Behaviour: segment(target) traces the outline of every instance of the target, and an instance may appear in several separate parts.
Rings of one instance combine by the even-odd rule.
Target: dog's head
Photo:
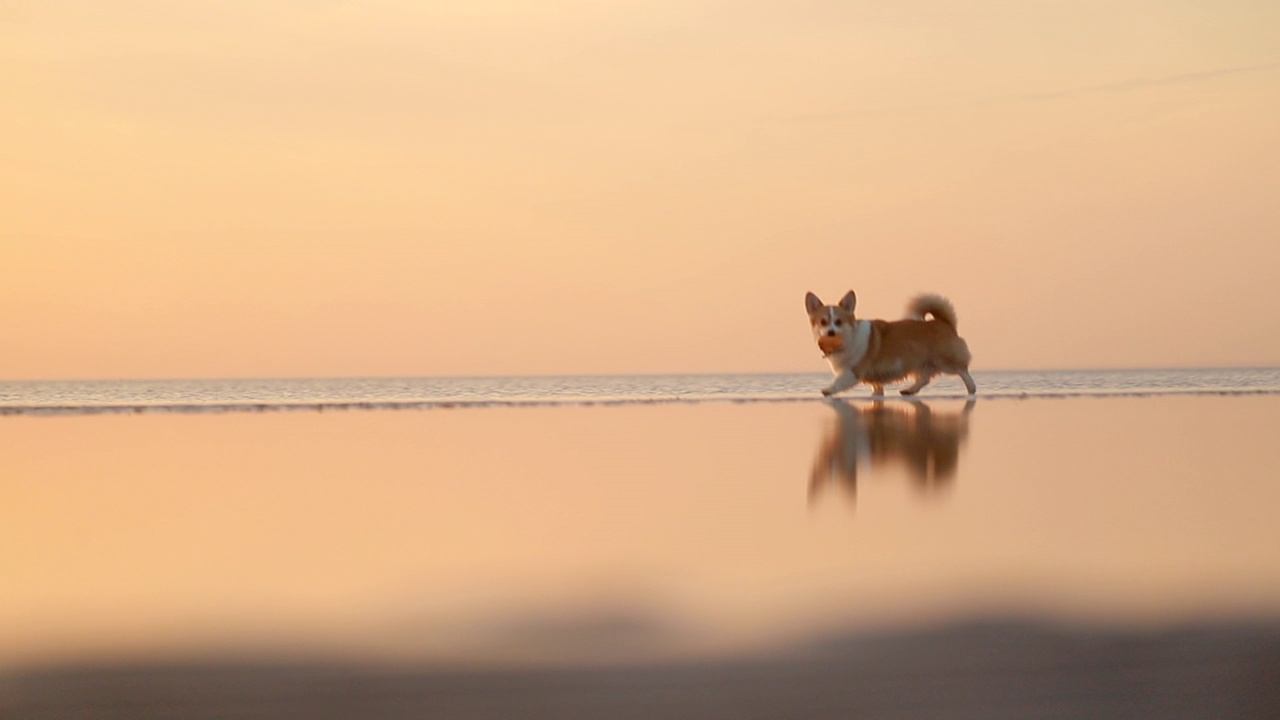
[[[842,350],[851,336],[856,320],[854,313],[856,302],[856,294],[851,290],[835,305],[826,305],[812,292],[806,293],[805,304],[814,337],[825,356]]]

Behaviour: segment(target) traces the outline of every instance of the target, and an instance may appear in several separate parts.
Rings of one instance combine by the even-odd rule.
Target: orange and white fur
[[[913,384],[899,391],[904,395],[914,395],[941,372],[960,376],[970,396],[976,393],[976,386],[968,371],[971,356],[966,343],[957,333],[957,315],[949,300],[937,294],[918,295],[909,303],[907,319],[895,321],[857,319],[855,315],[856,295],[850,290],[837,305],[826,305],[812,292],[806,293],[805,304],[814,336],[836,376],[832,384],[822,390],[823,395],[830,396],[861,383],[871,384],[875,396],[883,396],[884,385],[914,378]]]

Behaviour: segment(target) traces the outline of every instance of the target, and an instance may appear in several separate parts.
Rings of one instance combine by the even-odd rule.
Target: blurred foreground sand
[[[851,636],[774,655],[748,659],[622,667],[463,670],[440,667],[393,667],[327,662],[268,663],[223,661],[87,666],[0,676],[0,717],[15,720],[198,718],[328,719],[333,718],[773,718],[1111,718],[1164,720],[1280,717],[1280,626],[1272,624],[1198,625],[1139,631],[1090,629],[1026,622],[990,621],[887,634]]]

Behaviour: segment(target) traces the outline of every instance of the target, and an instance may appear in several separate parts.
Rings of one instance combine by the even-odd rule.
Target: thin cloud
[[[1280,61],[1262,64],[1224,68],[1158,77],[1137,78],[1113,83],[1108,83],[1071,89],[1038,93],[1029,93],[1013,96],[979,101],[975,104],[982,106],[1061,99],[1094,94],[1123,92],[1154,87],[1193,84],[1229,76],[1251,74],[1280,69]]]
[[[783,119],[794,122],[820,121],[916,114],[963,107],[990,107],[1067,99],[1097,94],[1120,93],[1165,86],[1187,85],[1217,80],[1225,77],[1260,73],[1280,70],[1280,60],[1266,63],[1221,68],[1156,77],[1134,78],[1116,82],[1053,91],[1035,92],[976,100],[968,103],[945,103],[891,108],[869,109],[862,111],[819,113],[789,116]]]

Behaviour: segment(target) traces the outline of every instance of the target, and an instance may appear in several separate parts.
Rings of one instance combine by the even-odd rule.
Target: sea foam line
[[[265,401],[27,404],[0,405],[0,416],[102,415],[111,414],[214,414],[237,413],[414,410],[451,410],[503,408],[612,407],[670,405],[800,403],[829,400],[818,395],[806,393],[793,395],[753,396],[740,395],[572,398],[380,400],[344,401]],[[880,398],[864,395],[841,396],[836,400],[857,403],[882,402],[914,402],[972,400],[1018,400],[1086,398],[1143,398],[1177,396],[1231,397],[1280,395],[1280,388],[1169,388],[1162,389],[1049,390],[1027,391],[1012,390],[994,391],[971,396],[960,393],[932,393],[910,398],[894,394]]]

